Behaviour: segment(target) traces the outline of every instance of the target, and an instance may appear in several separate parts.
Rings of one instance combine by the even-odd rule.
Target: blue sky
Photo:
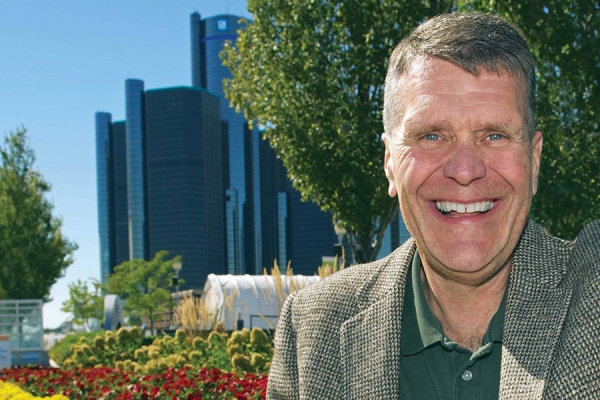
[[[37,156],[36,167],[53,186],[48,196],[55,206],[54,214],[63,218],[63,233],[80,246],[74,255],[75,261],[51,290],[52,301],[44,306],[44,327],[53,329],[69,317],[60,311],[61,303],[68,298],[68,284],[78,279],[99,278],[99,253],[97,217],[94,112],[99,111],[111,112],[114,120],[124,119],[124,81],[128,78],[144,79],[146,89],[183,85],[191,83],[189,15],[196,10],[204,17],[227,13],[249,17],[245,0],[96,0],[0,0],[0,132],[3,136],[21,126],[27,127],[30,143]]]

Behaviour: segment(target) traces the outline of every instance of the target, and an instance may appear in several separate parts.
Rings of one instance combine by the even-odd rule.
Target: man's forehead
[[[458,68],[474,77],[489,76],[507,76],[519,79],[520,82],[524,84],[524,81],[522,77],[510,72],[503,67],[499,65],[493,70],[486,68],[483,64],[479,67],[476,73],[471,72],[456,62],[443,58],[426,55],[420,55],[415,57],[408,63],[408,67],[399,77],[401,80],[403,77],[417,79],[424,79],[433,75],[441,73],[446,69],[451,66]]]

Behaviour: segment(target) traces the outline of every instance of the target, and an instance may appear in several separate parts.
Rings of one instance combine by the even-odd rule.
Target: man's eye
[[[440,139],[439,135],[438,135],[434,133],[430,133],[423,136],[424,139],[430,141],[435,141]]]
[[[488,140],[494,141],[498,141],[503,139],[505,137],[501,134],[495,133],[493,134],[491,134],[488,136]]]

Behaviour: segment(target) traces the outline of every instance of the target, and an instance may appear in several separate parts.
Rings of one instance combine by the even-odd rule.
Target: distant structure
[[[239,22],[242,17],[230,15],[219,15],[202,20],[199,13],[193,12],[190,17],[192,76],[192,86],[204,88],[217,95],[221,103],[221,117],[227,129],[227,143],[228,161],[226,181],[226,229],[227,271],[231,274],[260,274],[263,268],[262,249],[262,234],[259,145],[260,141],[260,133],[256,127],[250,129],[248,122],[241,113],[236,113],[234,109],[229,107],[229,100],[224,97],[222,79],[231,77],[229,70],[223,66],[219,54],[223,48],[225,41],[236,41],[237,31],[242,28]]]
[[[324,212],[313,202],[302,202],[300,193],[292,188],[292,184],[282,163],[277,157],[267,141],[263,140],[260,144],[261,166],[260,172],[262,204],[263,259],[267,262],[265,267],[272,267],[275,260],[284,273],[289,261],[295,274],[311,275],[317,272],[317,267],[321,265],[322,256],[333,256],[333,246],[338,240],[333,227],[332,215]],[[352,260],[348,254],[348,261]]]
[[[167,250],[172,255],[181,255],[185,263],[180,275],[187,283],[182,287],[195,287],[203,283],[208,273],[225,272],[224,188],[223,184],[222,137],[219,98],[205,89],[189,87],[176,87],[143,91],[140,97],[141,104],[133,103],[144,113],[139,127],[143,127],[140,140],[130,140],[129,120],[111,123],[110,113],[96,113],[98,165],[99,221],[102,281],[105,281],[116,265],[131,259],[151,259],[159,250]],[[143,82],[126,80],[126,88],[143,86]],[[139,171],[131,165],[130,158],[139,163]],[[126,104],[132,104],[126,89]]]
[[[321,256],[333,256],[333,246],[338,240],[333,228],[332,217],[313,203],[300,201],[300,195],[292,186],[285,169],[256,126],[251,129],[247,120],[231,108],[223,93],[222,80],[231,76],[218,57],[226,40],[236,40],[241,17],[222,14],[202,20],[197,12],[190,15],[192,85],[146,90],[141,79],[125,80],[126,121],[113,121],[110,112],[96,112],[96,152],[101,279],[104,283],[115,266],[132,259],[149,259],[161,249],[182,257],[183,265],[180,276],[185,280],[182,290],[203,288],[208,274],[258,275],[276,261],[283,271],[290,261],[295,274],[313,275],[321,263]],[[403,238],[402,229],[393,226],[379,256],[387,255]]]
[[[128,211],[129,249],[130,259],[141,259],[147,257],[145,227],[146,229],[146,206],[144,172],[144,133],[143,129],[144,121],[144,82],[137,79],[127,79],[125,83],[126,129],[126,167]]]
[[[395,218],[388,226],[385,232],[383,242],[377,257],[379,259],[384,257],[390,254],[394,250],[405,242],[411,236],[407,229],[401,216],[400,212],[399,210]]]
[[[146,176],[148,221],[147,225],[149,257],[164,249],[175,255],[181,255],[183,262],[181,277],[188,283],[183,287],[193,287],[204,282],[208,274],[214,271],[224,271],[225,259],[224,198],[221,117],[218,97],[202,88],[190,87],[176,87],[146,91]]]

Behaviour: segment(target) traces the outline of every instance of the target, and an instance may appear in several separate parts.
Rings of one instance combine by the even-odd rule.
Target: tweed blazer
[[[416,248],[412,238],[388,257],[372,263],[350,267],[322,281],[290,295],[283,308],[275,337],[275,353],[269,376],[267,399],[398,399],[401,322],[407,272]],[[528,220],[511,261],[504,326],[499,398],[512,400],[561,399],[600,399],[600,221],[589,224],[573,243],[547,236],[538,225]]]

